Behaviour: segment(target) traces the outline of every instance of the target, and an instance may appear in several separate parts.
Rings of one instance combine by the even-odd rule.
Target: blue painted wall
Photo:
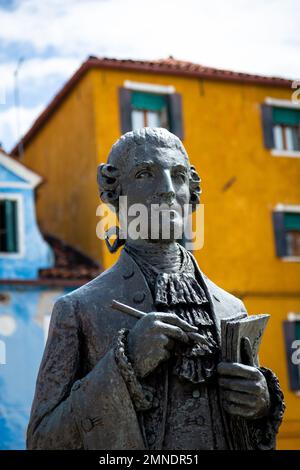
[[[25,449],[25,438],[35,387],[36,379],[45,344],[48,320],[52,310],[53,304],[57,298],[73,289],[57,289],[39,286],[22,286],[0,285],[0,341],[4,342],[6,351],[6,364],[0,364],[0,449],[12,450],[17,449]]]
[[[38,278],[38,270],[42,268],[51,268],[54,264],[54,259],[52,251],[48,244],[44,240],[39,230],[36,219],[34,195],[34,191],[31,187],[26,188],[18,187],[27,183],[19,177],[0,165],[0,180],[1,184],[0,191],[0,196],[11,195],[17,195],[21,200],[19,215],[19,221],[20,243],[21,253],[0,254],[0,279],[34,279]]]

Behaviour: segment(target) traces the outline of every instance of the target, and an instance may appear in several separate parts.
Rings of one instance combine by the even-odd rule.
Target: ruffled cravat
[[[192,325],[198,327],[198,332],[203,338],[203,342],[200,343],[182,344],[178,342],[174,350],[174,360],[173,373],[186,380],[196,383],[204,382],[214,374],[216,366],[219,349],[215,340],[215,327],[210,312],[210,305],[203,289],[195,278],[194,266],[191,258],[187,250],[186,250],[179,245],[182,259],[180,270],[174,273],[170,273],[160,272],[133,249],[125,246],[126,251],[132,256],[139,266],[144,274],[152,292],[155,305],[158,311],[174,313]]]

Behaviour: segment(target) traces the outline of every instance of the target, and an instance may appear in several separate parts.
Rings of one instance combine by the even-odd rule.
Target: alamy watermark
[[[300,340],[294,340],[291,347],[292,347],[293,350],[295,350],[292,354],[291,358],[291,362],[295,365],[300,365]]]
[[[185,247],[189,250],[200,250],[204,244],[204,204],[199,204],[192,217],[193,207],[190,203],[182,206],[176,203],[170,204],[151,204],[148,206],[138,203],[128,205],[128,201],[127,196],[119,196],[119,211],[117,215],[112,205],[100,203],[95,213],[100,219],[96,227],[96,234],[98,238],[104,240],[108,231],[111,227],[120,226],[119,237],[124,240],[128,239],[135,240],[141,239],[154,241],[159,240],[184,240]]]

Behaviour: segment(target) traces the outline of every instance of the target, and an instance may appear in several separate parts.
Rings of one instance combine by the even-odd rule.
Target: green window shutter
[[[300,232],[300,214],[298,213],[284,213],[284,226],[285,230],[299,230]]]
[[[154,111],[160,112],[167,104],[165,95],[162,95],[133,91],[131,95],[131,104],[132,108],[136,109]]]
[[[10,200],[6,200],[4,205],[5,211],[6,238],[6,249],[8,253],[17,252],[17,230],[16,207],[17,204],[16,201]]]
[[[270,106],[262,103],[261,108],[261,113],[263,132],[264,141],[265,147],[271,149],[275,147],[274,141],[273,128],[273,108]]]
[[[291,126],[299,125],[300,123],[300,110],[288,108],[273,107],[273,118],[274,124],[284,125]]]

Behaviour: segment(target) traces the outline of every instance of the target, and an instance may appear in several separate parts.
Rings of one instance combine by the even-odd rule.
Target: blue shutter
[[[265,147],[271,149],[275,147],[274,141],[273,128],[273,108],[270,106],[262,103],[261,108],[261,114],[263,131],[264,143]]]
[[[276,253],[278,257],[281,257],[286,256],[287,251],[286,246],[285,232],[284,219],[284,212],[279,212],[277,211],[272,213],[273,221],[273,226],[275,238]]]
[[[292,321],[283,321],[284,336],[285,346],[287,366],[289,385],[290,390],[295,391],[300,389],[300,365],[294,364],[292,362],[292,354],[296,351],[292,347],[293,342],[297,339],[296,334],[296,322]]]
[[[121,133],[123,134],[132,130],[132,123],[131,114],[132,110],[131,101],[131,90],[124,88],[119,88],[119,103],[120,121]]]
[[[184,137],[183,123],[182,108],[182,98],[180,94],[176,93],[171,94],[167,95],[168,101],[168,109],[169,123],[170,131],[174,134],[178,136],[182,141]]]

